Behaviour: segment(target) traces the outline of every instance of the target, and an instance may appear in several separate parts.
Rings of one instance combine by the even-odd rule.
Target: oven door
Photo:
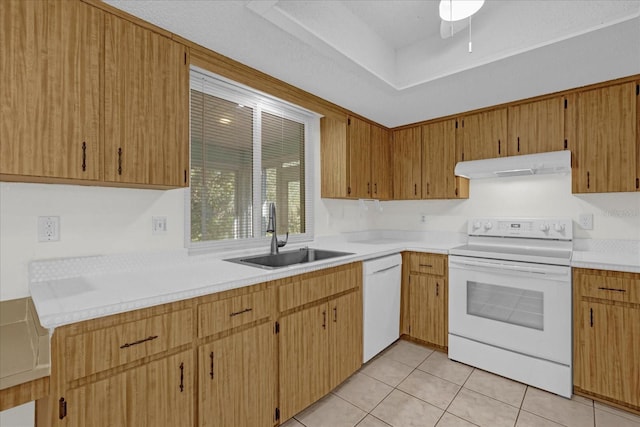
[[[566,365],[571,365],[571,315],[572,311],[571,292],[571,267],[467,257],[450,255],[449,260],[449,333],[482,343]]]

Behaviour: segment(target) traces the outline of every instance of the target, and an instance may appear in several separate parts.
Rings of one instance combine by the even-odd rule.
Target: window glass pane
[[[304,142],[305,133],[304,124],[278,115],[263,111],[261,115],[262,179],[263,217],[261,234],[266,235],[266,228],[269,203],[275,202],[277,217],[277,234],[299,234],[305,232],[304,209],[305,192],[304,149]]]
[[[269,203],[276,203],[277,233],[282,236],[289,231],[292,243],[313,240],[313,194],[312,181],[304,178],[313,173],[313,152],[306,149],[308,135],[316,138],[319,125],[318,117],[298,107],[242,86],[192,66],[190,86],[191,90],[191,181],[186,208],[191,211],[188,216],[187,245],[194,250],[251,247],[255,241],[268,247],[270,235],[266,233]],[[311,166],[305,169],[305,161]]]
[[[253,168],[253,109],[197,90],[191,90],[191,241],[198,241],[249,238],[253,236],[252,216],[253,184],[252,172]]]

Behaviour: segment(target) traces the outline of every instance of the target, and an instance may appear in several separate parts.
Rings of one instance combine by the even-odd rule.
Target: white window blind
[[[270,237],[266,233],[269,203],[276,203],[278,234],[283,235],[289,231],[291,241],[311,240],[313,236],[312,223],[312,171],[308,165],[312,165],[311,151],[308,147],[310,122],[317,119],[314,114],[281,101],[233,83],[192,66],[191,75],[191,184],[187,208],[189,212],[189,247],[193,248],[217,246],[222,247],[250,245],[257,240],[264,240],[266,246]]]

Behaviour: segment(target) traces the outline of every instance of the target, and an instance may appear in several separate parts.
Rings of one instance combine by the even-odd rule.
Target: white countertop
[[[414,251],[447,254],[449,249],[466,243],[466,236],[460,233],[360,232],[320,238],[302,245],[291,245],[287,250],[308,246],[314,248],[352,252],[353,255],[272,270],[267,270],[224,261],[223,259],[244,256],[247,252],[195,255],[189,256],[186,250],[147,254],[127,254],[33,261],[30,266],[30,291],[42,325],[50,330],[63,325],[146,307],[187,299],[358,261],[362,261],[405,251]],[[640,258],[637,251],[638,241],[620,253],[595,251],[582,242],[579,250],[574,251],[572,266],[625,271],[640,272]],[[269,248],[260,248],[257,253],[266,253]]]
[[[271,270],[267,270],[224,261],[223,258],[242,256],[247,253],[232,253],[197,255],[189,256],[186,250],[152,254],[128,254],[35,261],[30,264],[30,291],[42,325],[50,330],[63,325],[146,307],[187,299],[354,262],[367,260],[408,250],[447,254],[449,248],[462,244],[459,233],[449,233],[445,236],[440,234],[426,240],[400,240],[377,236],[365,242],[349,241],[343,236],[320,238],[302,245],[291,246],[288,250],[306,246],[354,253],[346,256]],[[260,253],[268,252],[268,248],[261,248]]]

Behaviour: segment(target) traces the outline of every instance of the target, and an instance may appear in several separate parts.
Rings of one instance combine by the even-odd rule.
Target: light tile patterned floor
[[[407,341],[400,340],[368,363],[331,393],[284,424],[283,427],[462,427],[477,426],[498,427],[502,426],[515,427],[640,427],[640,417],[575,395],[571,400],[462,364],[449,360],[445,354]]]

